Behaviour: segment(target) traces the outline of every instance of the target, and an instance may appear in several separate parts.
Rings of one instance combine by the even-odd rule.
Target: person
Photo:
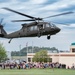
[[[2,69],[5,69],[5,64],[3,62],[2,67]]]
[[[51,67],[53,70],[54,72],[54,63],[51,63]]]
[[[72,67],[73,70],[75,67],[73,62]]]

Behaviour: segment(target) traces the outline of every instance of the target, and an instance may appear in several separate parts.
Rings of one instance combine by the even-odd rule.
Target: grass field
[[[7,70],[8,69],[4,70],[0,70],[0,75],[75,75],[75,70],[65,69],[53,69],[55,70],[49,69],[29,69],[25,70],[27,69],[23,69],[19,70],[15,69],[9,70],[11,69]]]

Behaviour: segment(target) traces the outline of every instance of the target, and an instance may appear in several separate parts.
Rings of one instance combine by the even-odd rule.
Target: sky
[[[0,37],[0,42],[3,43],[4,48],[5,46],[6,51],[18,51],[23,48],[27,46],[26,45],[28,42],[28,46],[32,46],[45,47],[56,47],[57,49],[66,51],[67,49],[69,52],[71,43],[74,43],[75,41],[75,4],[75,0],[0,0],[0,19],[3,18],[4,18],[3,24],[5,24],[4,27],[4,28],[8,34],[10,33],[18,30],[21,29],[22,25],[21,27],[22,22],[20,23],[15,23],[11,22],[11,20],[26,19],[28,18],[25,17],[12,12],[2,9],[4,7],[6,7],[20,12],[33,16],[37,17],[41,17],[41,18],[57,14],[65,12],[70,11],[74,12],[73,14],[70,14],[56,17],[45,19],[43,20],[45,21],[54,23],[55,25],[61,29],[61,31],[55,35],[51,36],[51,39],[49,40],[47,40],[47,36],[41,36],[40,38],[36,37],[20,38],[13,39],[10,44],[8,43],[9,39],[1,38]]]

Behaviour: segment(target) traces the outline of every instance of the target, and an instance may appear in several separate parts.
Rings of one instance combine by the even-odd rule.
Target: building
[[[75,43],[72,43],[70,47],[70,52],[74,53],[75,51]]]
[[[10,61],[11,59],[11,52],[10,51],[6,51],[7,57]]]
[[[66,52],[58,53],[49,53],[47,54],[51,57],[49,58],[52,58],[52,62],[55,62],[53,63],[58,62],[62,64],[65,64],[67,69],[68,65],[70,68],[74,65],[75,65],[75,43],[72,43],[70,47],[70,52]],[[28,61],[32,62],[32,59],[35,54],[36,53],[28,53],[27,56],[27,62],[30,62]]]
[[[12,58],[10,59],[15,60],[26,61],[27,61],[27,56],[12,56]]]

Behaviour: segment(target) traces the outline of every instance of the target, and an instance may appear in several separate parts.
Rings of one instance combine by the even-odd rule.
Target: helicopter
[[[27,17],[31,19],[23,20],[14,20],[11,22],[31,22],[29,23],[25,23],[21,24],[22,26],[22,28],[20,30],[13,32],[9,34],[8,35],[4,29],[3,30],[3,26],[0,22],[0,37],[10,39],[9,42],[10,43],[13,38],[17,38],[28,37],[39,37],[47,35],[47,37],[48,41],[51,37],[53,35],[58,34],[56,33],[60,32],[61,29],[54,24],[50,22],[44,22],[44,20],[42,19],[49,18],[63,15],[71,14],[74,12],[69,11],[71,12],[66,12],[54,15],[42,18],[39,18],[35,17],[25,14],[22,13],[6,7],[1,8],[15,13],[16,13],[25,17]]]

